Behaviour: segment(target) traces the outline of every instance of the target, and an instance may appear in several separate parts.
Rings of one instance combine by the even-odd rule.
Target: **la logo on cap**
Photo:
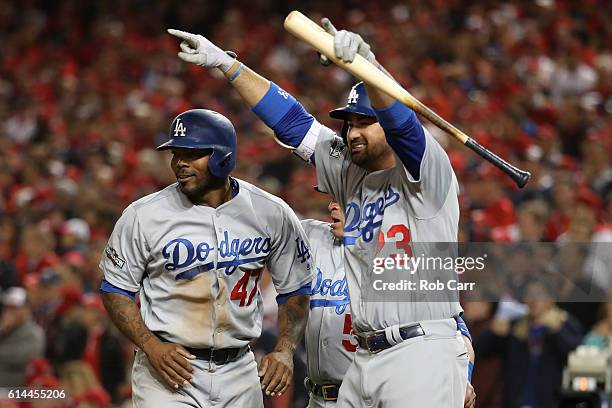
[[[186,129],[180,118],[178,118],[175,125],[174,131],[174,135],[175,137],[180,136],[185,136]]]
[[[353,87],[350,92],[348,97],[347,104],[356,104],[359,97],[359,95],[356,89],[356,87]]]

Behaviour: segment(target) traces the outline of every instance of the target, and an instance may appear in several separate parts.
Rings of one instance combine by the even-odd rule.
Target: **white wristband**
[[[304,160],[308,161],[314,153],[321,127],[321,124],[315,120],[312,124],[310,128],[304,138],[300,144],[295,150],[294,153]]]

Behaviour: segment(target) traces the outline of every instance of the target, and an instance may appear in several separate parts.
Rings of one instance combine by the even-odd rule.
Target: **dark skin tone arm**
[[[307,321],[310,297],[307,295],[299,295],[290,298],[278,307],[278,320],[279,336],[275,348],[273,352],[263,357],[260,366],[259,375],[261,379],[262,388],[266,394],[271,396],[280,395],[285,391],[291,382],[293,374],[293,356],[298,344],[303,337]]]
[[[146,326],[143,321],[137,304],[130,298],[121,294],[103,292],[102,299],[105,307],[111,319],[120,331],[140,349],[145,353],[150,363],[167,385],[173,389],[177,389],[192,380],[193,369],[188,360],[196,358],[180,345],[160,341]]]

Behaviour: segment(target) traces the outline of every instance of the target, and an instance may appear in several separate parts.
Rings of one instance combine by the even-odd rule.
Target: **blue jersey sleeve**
[[[102,279],[101,285],[99,289],[101,292],[112,293],[117,293],[128,297],[135,301],[136,297],[136,292],[133,292],[122,289],[114,285],[113,285],[104,279],[103,281]]]
[[[278,305],[280,305],[286,302],[289,298],[300,295],[310,295],[312,291],[311,286],[311,282],[308,283],[295,291],[285,294],[281,294],[277,295],[276,300]]]
[[[264,97],[251,109],[265,124],[273,130],[280,141],[285,144],[295,148],[299,146],[313,123],[314,119],[295,98],[272,82],[268,91]]]
[[[386,139],[412,177],[416,180],[420,180],[420,166],[424,155],[426,144],[424,131],[414,111],[399,102],[395,102],[392,106],[379,110],[375,110],[378,120],[385,133]]]

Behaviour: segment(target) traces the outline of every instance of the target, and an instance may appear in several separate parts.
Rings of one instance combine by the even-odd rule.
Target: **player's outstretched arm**
[[[177,55],[184,61],[196,64],[209,69],[219,69],[257,116],[269,127],[274,131],[278,139],[285,145],[291,148],[298,148],[314,122],[314,118],[306,112],[302,105],[286,92],[236,59],[235,54],[223,50],[203,36],[169,28],[168,32],[182,40],[180,45],[181,51]]]
[[[282,394],[287,388],[291,382],[293,377],[293,355],[298,345],[304,334],[308,316],[309,306],[309,295],[297,295],[289,298],[278,307],[278,324],[279,336],[274,351],[263,358],[260,365],[259,374],[261,378],[262,387],[267,395],[273,396]]]
[[[193,369],[188,359],[196,358],[180,346],[175,344],[162,342],[147,328],[142,318],[138,307],[134,300],[124,294],[109,292],[102,292],[102,299],[105,307],[111,319],[121,332],[146,354],[149,361],[159,374],[171,388],[177,389],[192,380]]]

